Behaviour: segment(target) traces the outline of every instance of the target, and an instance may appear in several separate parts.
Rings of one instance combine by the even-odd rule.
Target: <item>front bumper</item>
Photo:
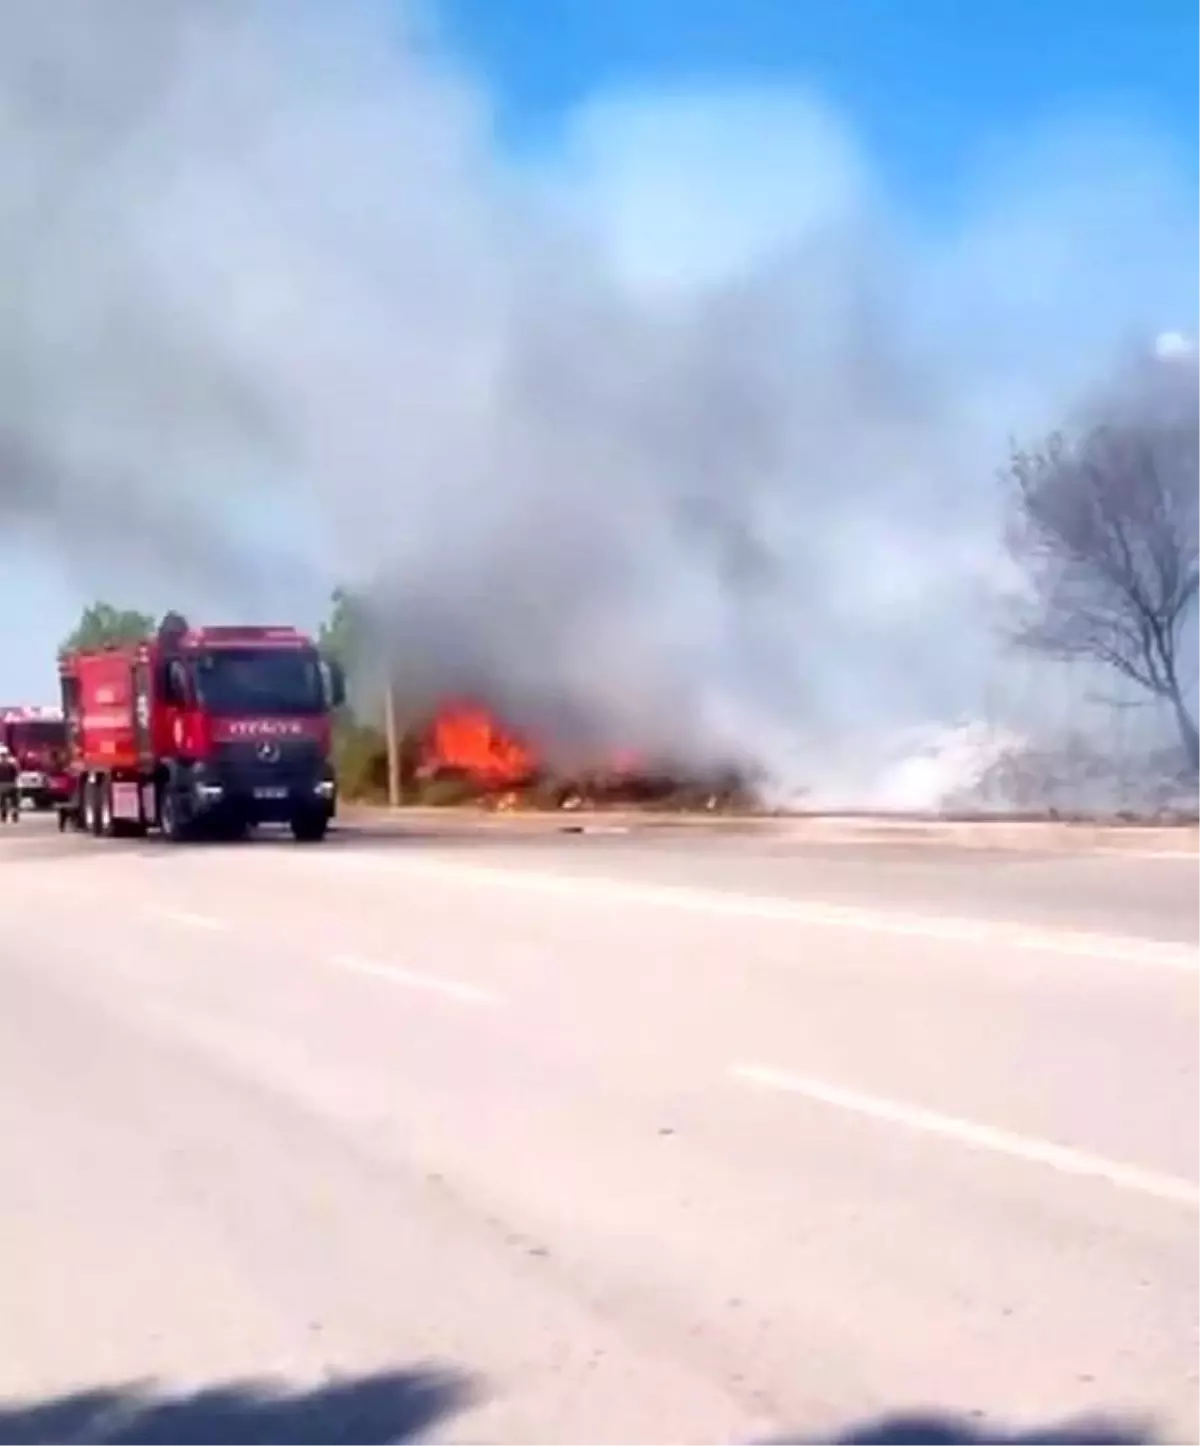
[[[19,773],[17,783],[19,799],[31,801],[36,804],[48,804],[52,797],[53,791],[50,777],[42,772],[31,770],[24,770]]]
[[[300,815],[333,817],[336,812],[337,794],[336,785],[332,780],[320,779],[305,783],[237,784],[209,776],[193,780],[189,792],[192,813],[199,817],[235,817],[251,822],[286,822]]]
[[[186,782],[187,810],[197,817],[262,822],[287,822],[301,816],[332,818],[336,811],[338,786],[326,760],[313,757],[279,759],[269,763],[236,754],[190,770]]]

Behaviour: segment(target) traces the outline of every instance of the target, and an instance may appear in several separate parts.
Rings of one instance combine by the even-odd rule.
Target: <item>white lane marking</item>
[[[442,994],[463,1003],[476,1004],[492,1004],[498,1002],[496,996],[483,988],[464,982],[380,964],[350,955],[335,955],[331,962],[340,968],[408,987]],[[166,908],[157,908],[150,911],[157,918],[188,927],[209,931],[226,931],[229,926],[225,921],[207,915]]]
[[[386,982],[429,992],[440,993],[461,1003],[477,1005],[498,1003],[497,996],[482,988],[468,983],[404,969],[400,967],[380,964],[350,955],[335,955],[331,961],[339,968],[380,979]]]
[[[911,1105],[874,1096],[769,1067],[745,1064],[733,1066],[730,1073],[743,1083],[802,1096],[808,1100],[912,1130],[949,1139],[967,1147],[1042,1165],[1064,1174],[1099,1179],[1115,1187],[1192,1208],[1200,1208],[1200,1184],[1180,1177],[1157,1173],[1056,1144]]]
[[[712,889],[468,864],[434,859],[383,859],[365,855],[339,856],[310,861],[324,867],[353,867],[497,887],[511,891],[554,895],[584,901],[670,907],[724,917],[748,918],[933,940],[956,944],[995,944],[1024,951],[1155,965],[1194,972],[1200,969],[1200,947],[1117,935],[1023,925],[1002,921],[890,911]]]
[[[168,908],[154,908],[150,912],[156,917],[164,921],[181,925],[185,927],[212,932],[222,932],[227,930],[229,926],[226,921],[212,916],[193,912]]]
[[[1148,850],[1136,850],[1114,846],[1097,846],[1091,849],[1084,847],[1074,851],[1062,850],[1062,857],[1073,860],[1094,855],[1115,858],[1125,858],[1137,862],[1144,861],[1173,862],[1190,865],[1194,869],[1200,860],[1194,850],[1172,850],[1168,849]]]

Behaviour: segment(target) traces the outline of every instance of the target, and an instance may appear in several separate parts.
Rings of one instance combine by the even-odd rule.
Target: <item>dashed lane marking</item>
[[[152,916],[164,921],[181,925],[188,928],[212,932],[226,932],[229,927],[226,921],[216,917],[195,912],[166,908],[155,908],[149,911]]]
[[[331,962],[339,968],[403,987],[443,995],[460,1003],[472,1005],[485,1005],[498,1003],[497,995],[478,986],[466,982],[410,970],[398,966],[382,964],[349,954],[334,955]]]
[[[367,960],[352,954],[336,954],[328,961],[338,968],[379,979],[392,984],[433,993],[438,993],[462,1003],[476,1005],[497,1003],[497,996],[474,984]],[[168,908],[156,908],[149,911],[152,917],[193,929],[214,932],[226,932],[230,926],[224,920],[204,914]]]
[[[1200,1208],[1200,1185],[1195,1181],[1147,1170],[1049,1142],[897,1101],[886,1099],[774,1068],[741,1063],[732,1067],[731,1075],[743,1084],[800,1096],[806,1100],[924,1134],[951,1140],[968,1148],[1050,1168],[1058,1173],[1100,1180],[1116,1188],[1192,1209]]]

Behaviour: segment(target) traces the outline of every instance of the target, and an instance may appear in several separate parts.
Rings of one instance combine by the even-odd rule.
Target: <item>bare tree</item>
[[[1049,657],[1102,664],[1170,706],[1191,773],[1200,766],[1200,740],[1189,700],[1196,643],[1191,633],[1197,597],[1200,476],[1198,381],[1195,354],[1160,356],[1131,369],[1120,397],[1110,397],[1074,440],[1058,433],[1039,449],[1015,451],[1004,477],[1012,505],[1008,547],[1031,583],[1031,603],[1017,629],[1017,642]]]

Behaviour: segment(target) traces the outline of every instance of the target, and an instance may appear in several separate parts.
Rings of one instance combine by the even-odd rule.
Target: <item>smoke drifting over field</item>
[[[993,474],[1009,432],[1049,427],[1135,330],[1194,313],[1194,223],[1189,194],[1148,141],[1074,124],[980,172],[952,232],[921,236],[880,194],[847,129],[812,97],[684,96],[599,101],[534,175],[505,162],[492,142],[486,95],[395,19],[396,5],[298,0],[8,1],[0,18],[0,508],[41,544],[92,568],[100,556],[128,573],[123,592],[136,604],[143,580],[187,586],[182,603],[281,613],[341,582],[367,590],[378,652],[397,664],[409,698],[475,692],[561,747],[619,745],[704,763],[747,753],[777,776],[870,797],[909,731],[973,716],[998,675],[992,604],[1007,583]],[[628,193],[666,234],[654,249],[610,198]],[[784,219],[766,245],[741,235],[761,206]]]

